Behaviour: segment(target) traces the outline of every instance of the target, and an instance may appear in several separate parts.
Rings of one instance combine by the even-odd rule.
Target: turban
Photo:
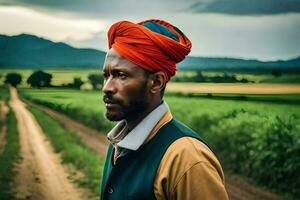
[[[191,42],[178,28],[162,20],[151,19],[136,24],[128,21],[121,21],[116,23],[111,26],[108,32],[108,43],[109,49],[113,47],[121,55],[128,60],[142,68],[151,72],[163,71],[167,75],[167,79],[170,80],[172,76],[174,76],[176,72],[176,64],[184,59],[191,49]]]

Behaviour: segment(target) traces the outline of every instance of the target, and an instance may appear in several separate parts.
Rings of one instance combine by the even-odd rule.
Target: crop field
[[[102,72],[101,68],[97,69],[58,69],[44,70],[44,71],[53,75],[52,81],[52,85],[59,86],[63,84],[67,84],[72,82],[75,77],[81,78],[83,81],[87,81],[88,74],[98,74]],[[300,74],[285,74],[279,77],[275,77],[270,74],[258,74],[236,73],[228,73],[228,75],[235,75],[239,81],[244,78],[255,83],[270,83],[293,84],[300,84]],[[22,80],[21,87],[28,87],[26,81],[29,76],[35,71],[31,69],[0,69],[0,84],[4,83],[5,75],[8,73],[14,72],[22,75]],[[180,77],[187,76],[189,77],[194,75],[197,73],[194,71],[179,71],[176,73],[176,77]],[[207,77],[220,76],[225,73],[219,72],[202,72],[203,75]]]
[[[259,83],[176,83],[170,82],[166,90],[170,92],[193,93],[206,93],[213,94],[211,93],[226,94],[300,94],[300,84],[269,84],[263,83],[265,84]]]
[[[191,127],[207,140],[211,147],[216,153],[226,170],[249,178],[257,184],[270,188],[289,197],[294,197],[299,196],[300,180],[296,175],[300,170],[300,162],[299,158],[300,148],[300,95],[246,95],[240,100],[233,95],[214,97],[192,97],[177,95],[166,95],[165,100],[169,105],[174,117],[182,121]],[[64,113],[82,122],[103,132],[107,131],[114,126],[103,117],[104,107],[102,100],[102,95],[100,91],[87,91],[71,90],[49,89],[22,89],[20,92],[23,98],[42,104]],[[272,102],[273,97],[276,101]]]

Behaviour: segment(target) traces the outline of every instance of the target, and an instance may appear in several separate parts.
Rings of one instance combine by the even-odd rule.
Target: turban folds
[[[191,42],[178,28],[164,21],[152,19],[153,20],[147,20],[136,24],[128,21],[121,21],[112,25],[108,31],[109,49],[113,47],[116,51],[128,60],[142,68],[151,72],[163,71],[167,75],[168,81],[176,72],[176,64],[184,59],[191,49]]]

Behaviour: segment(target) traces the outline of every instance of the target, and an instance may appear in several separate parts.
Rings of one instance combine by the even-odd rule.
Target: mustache
[[[122,104],[122,101],[119,99],[114,97],[110,94],[105,94],[103,97],[103,102],[107,103],[116,104]]]

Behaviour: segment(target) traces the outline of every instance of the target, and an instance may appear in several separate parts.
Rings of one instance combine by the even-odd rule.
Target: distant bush
[[[80,89],[81,87],[84,83],[80,77],[75,77],[74,76],[73,81],[72,83],[65,84],[65,83],[61,85],[61,87],[72,88]]]
[[[248,80],[244,78],[243,78],[240,80],[237,79],[235,75],[229,75],[225,73],[223,75],[219,76],[212,76],[214,77],[205,76],[199,71],[198,71],[194,74],[196,75],[188,76],[178,76],[173,78],[172,81],[177,82],[205,82],[224,83],[237,83],[235,82],[245,83],[252,82]]]
[[[47,87],[51,86],[52,75],[48,73],[41,71],[36,71],[28,77],[27,82],[31,87],[39,87],[37,88],[43,87]]]
[[[18,73],[9,73],[5,76],[5,80],[4,83],[12,85],[14,87],[15,87],[20,84],[22,80],[22,76]]]
[[[102,74],[89,74],[88,76],[88,80],[89,80],[93,87],[93,89],[101,89],[102,87],[102,86],[104,79]]]

